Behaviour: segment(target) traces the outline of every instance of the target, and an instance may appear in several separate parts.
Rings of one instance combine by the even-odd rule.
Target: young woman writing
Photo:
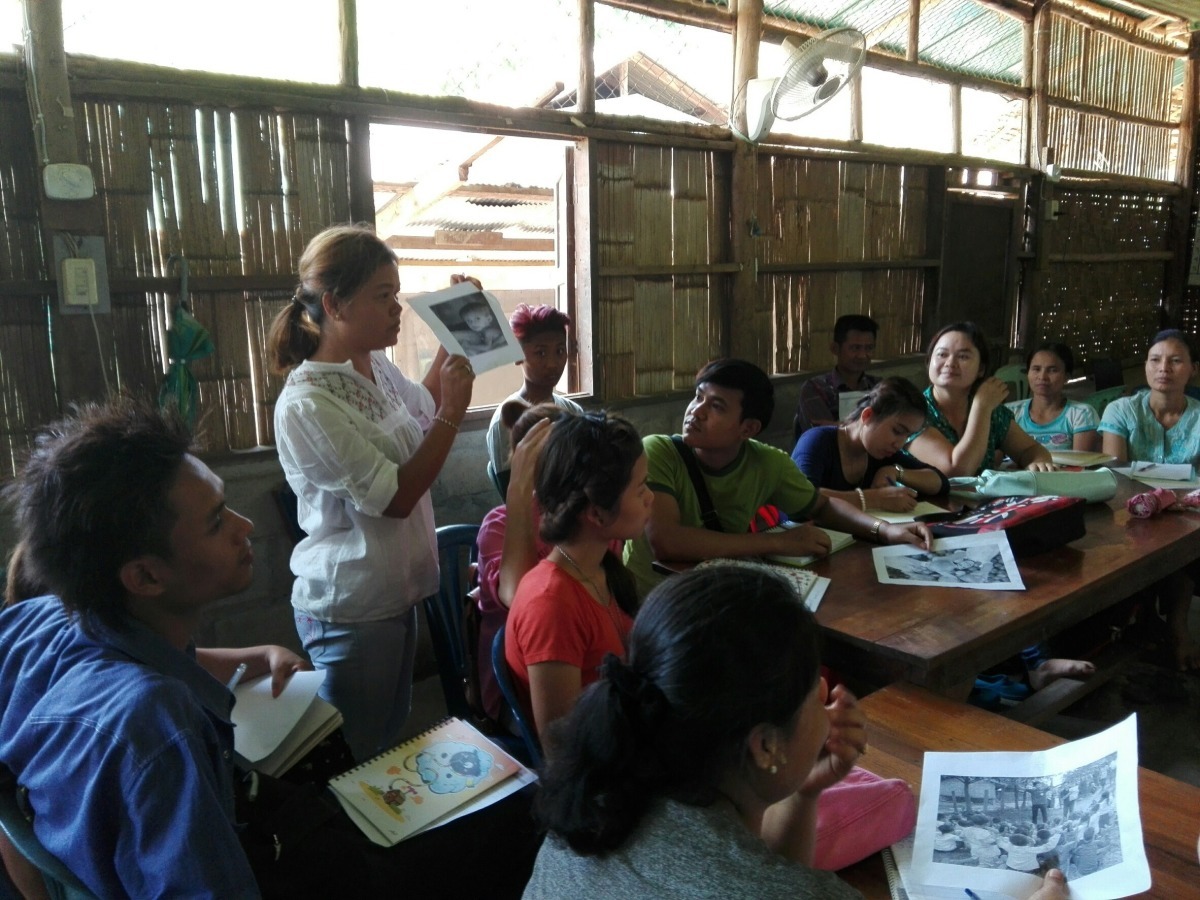
[[[949,489],[945,477],[936,469],[904,452],[904,443],[924,426],[926,417],[925,399],[907,379],[890,377],[876,384],[841,425],[811,428],[802,434],[792,452],[792,458],[806,477],[828,497],[836,497],[861,508],[903,512],[913,509],[920,495],[936,495]]]

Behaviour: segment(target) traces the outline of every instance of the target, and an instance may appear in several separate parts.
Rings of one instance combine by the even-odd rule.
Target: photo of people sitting
[[[1069,881],[1120,864],[1123,858],[1117,816],[1112,799],[1115,793],[1115,757],[1107,757],[1069,772],[1033,779],[1006,777],[942,777],[934,841],[934,862],[973,867],[1004,869],[1042,875],[1050,868],[1061,868]]]

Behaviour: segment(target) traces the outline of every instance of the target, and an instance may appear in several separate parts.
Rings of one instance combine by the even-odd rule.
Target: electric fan
[[[858,73],[866,57],[866,39],[862,32],[850,27],[843,27],[823,32],[802,44],[794,38],[786,38],[783,45],[792,51],[782,73],[776,78],[758,78],[747,81],[744,90],[747,117],[748,135],[737,135],[754,143],[770,132],[775,119],[791,121],[813,112],[831,99]]]

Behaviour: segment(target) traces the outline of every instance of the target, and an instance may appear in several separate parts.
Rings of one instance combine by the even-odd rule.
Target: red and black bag
[[[1014,556],[1027,556],[1053,549],[1082,537],[1086,532],[1084,513],[1086,501],[1080,498],[1056,496],[998,498],[972,510],[965,510],[952,520],[930,515],[930,529],[935,537],[947,537],[1005,530]]]

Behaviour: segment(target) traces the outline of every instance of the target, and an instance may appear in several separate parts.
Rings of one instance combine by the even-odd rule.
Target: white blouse
[[[296,577],[291,604],[297,609],[325,622],[363,622],[395,617],[437,590],[439,575],[431,496],[426,492],[406,519],[382,516],[397,491],[397,471],[416,451],[437,410],[426,387],[408,379],[379,351],[370,356],[375,384],[357,373],[350,362],[336,364],[306,361],[291,372],[275,406],[274,422],[280,460],[288,482],[297,495],[299,524],[309,535],[292,551],[291,568]]]

